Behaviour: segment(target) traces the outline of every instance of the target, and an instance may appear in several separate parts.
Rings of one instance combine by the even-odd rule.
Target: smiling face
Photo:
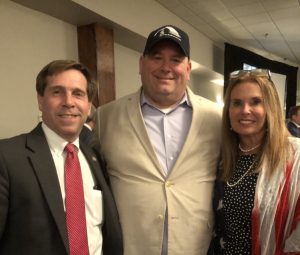
[[[55,75],[47,77],[47,84],[43,96],[38,95],[38,100],[39,108],[42,113],[43,122],[56,133],[67,141],[72,142],[78,137],[84,123],[91,109],[91,102],[89,102],[87,94],[87,81],[84,75],[80,71],[71,69],[71,70],[64,71]]]
[[[254,82],[249,81],[245,81],[237,85],[232,89],[230,97],[229,115],[230,123],[232,128],[239,136],[242,144],[246,144],[255,145],[260,143],[265,133],[266,113],[261,90],[258,84]]]
[[[180,102],[186,90],[188,82],[190,78],[191,64],[187,57],[183,53],[179,46],[175,43],[171,41],[162,41],[157,43],[148,55],[142,56],[140,59],[140,73],[143,87],[146,98],[155,105],[160,108],[165,108],[170,107]]]

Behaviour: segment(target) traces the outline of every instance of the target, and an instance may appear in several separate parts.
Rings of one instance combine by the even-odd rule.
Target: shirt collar
[[[88,129],[92,131],[92,130],[91,126],[86,123],[84,123],[84,126],[88,128]]]
[[[300,125],[299,125],[295,122],[291,120],[292,123],[298,128],[300,128]]]
[[[162,110],[158,108],[149,102],[145,96],[143,88],[141,91],[140,104],[142,108],[145,104],[146,104],[157,109],[161,111]],[[190,102],[189,98],[186,91],[185,92],[185,93],[182,99],[172,110],[173,110],[178,107],[178,106],[183,104],[186,103],[189,107],[193,107],[192,106]]]
[[[43,122],[42,123],[42,128],[45,134],[50,149],[56,153],[61,153],[63,152],[65,147],[68,143],[68,142],[52,130]],[[73,142],[72,142],[78,149],[79,147],[79,137]]]

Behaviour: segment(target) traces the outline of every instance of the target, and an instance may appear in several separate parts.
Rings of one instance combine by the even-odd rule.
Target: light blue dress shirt
[[[141,96],[141,109],[147,131],[149,137],[158,159],[165,174],[166,178],[170,173],[184,145],[192,120],[192,107],[189,101],[186,93],[178,105],[172,108],[166,109],[159,109],[150,103],[142,91]],[[163,242],[161,255],[167,255],[168,248],[167,244],[168,240],[168,208],[166,208],[165,217]]]

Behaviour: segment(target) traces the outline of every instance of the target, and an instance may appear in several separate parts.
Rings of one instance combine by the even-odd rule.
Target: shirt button
[[[161,214],[159,214],[158,217],[159,220],[163,220],[163,215]]]

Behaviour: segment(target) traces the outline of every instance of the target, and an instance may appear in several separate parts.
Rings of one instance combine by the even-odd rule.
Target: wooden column
[[[101,25],[97,23],[93,24],[77,27],[78,39],[78,43],[79,61],[88,67],[96,81],[98,88],[98,94],[93,103],[96,107],[105,104],[111,101],[115,100],[115,82],[114,59],[114,47],[113,30],[105,28]]]

